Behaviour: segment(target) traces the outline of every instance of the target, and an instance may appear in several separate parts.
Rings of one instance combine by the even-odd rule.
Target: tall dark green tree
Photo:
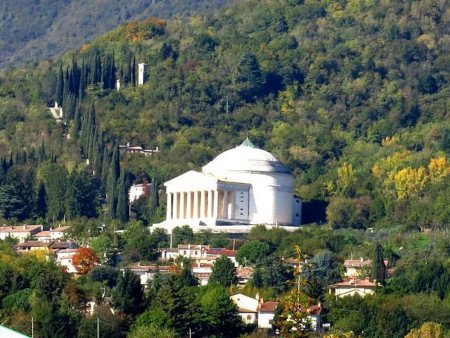
[[[233,262],[229,258],[225,256],[220,256],[215,262],[212,268],[212,272],[209,279],[209,283],[213,285],[216,284],[224,287],[228,287],[237,282],[236,269]]]
[[[140,283],[140,278],[136,274],[132,272],[127,268],[124,273],[120,275],[116,286],[113,292],[112,302],[114,307],[119,310],[126,315],[130,315],[132,316],[136,315],[143,309],[144,303],[144,295],[142,287]]]
[[[117,201],[116,214],[116,218],[122,221],[123,222],[127,222],[129,218],[129,211],[128,196],[127,191],[128,191],[126,182],[125,173],[126,172],[122,171],[119,178],[117,186]]]
[[[382,247],[378,242],[375,246],[372,261],[371,277],[379,282],[379,283],[384,284],[386,275],[386,267],[384,262],[384,258],[383,249]]]

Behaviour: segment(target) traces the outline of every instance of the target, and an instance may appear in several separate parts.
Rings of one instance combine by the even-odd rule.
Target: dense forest
[[[85,1],[81,0],[59,0],[25,1],[4,0],[0,5],[0,68],[6,65],[38,61],[46,58],[59,56],[66,51],[80,45],[126,21],[143,19],[150,16],[156,16],[166,18],[178,16],[180,18],[195,12],[206,12],[220,8],[232,2],[225,0],[210,0],[182,1],[178,0],[162,1],[129,0],[125,2],[118,1],[98,0]]]
[[[126,23],[54,61],[43,61],[33,66],[4,70],[0,75],[0,213],[3,223],[37,222],[49,226],[65,222],[73,227],[71,236],[81,243],[88,243],[102,260],[120,249],[124,255],[124,263],[155,261],[158,249],[169,244],[166,231],[144,227],[163,219],[165,204],[162,182],[188,170],[200,168],[219,153],[238,144],[248,136],[256,145],[269,151],[294,171],[296,193],[304,201],[303,228],[291,233],[257,227],[236,246],[256,270],[243,292],[253,296],[258,292],[267,299],[278,299],[287,308],[298,277],[307,303],[321,300],[326,306],[325,320],[330,322],[336,337],[401,337],[425,324],[424,329],[449,330],[450,305],[450,238],[448,232],[450,213],[450,58],[449,54],[450,18],[449,1],[307,0],[248,1],[209,15],[195,14],[186,20],[150,18]],[[79,315],[85,300],[78,295],[106,303],[104,294],[120,312],[113,316],[99,308],[97,314],[110,328],[108,335],[140,337],[157,328],[163,337],[182,336],[191,328],[195,335],[225,336],[227,328],[234,337],[252,330],[237,322],[225,293],[235,281],[213,277],[215,286],[197,287],[187,264],[178,264],[172,277],[159,279],[143,294],[131,273],[120,274],[106,263],[75,281],[51,269],[51,262],[35,262],[39,269],[29,272],[24,269],[29,259],[11,253],[11,243],[2,243],[0,254],[6,259],[0,281],[1,319],[19,329],[22,322],[10,315],[19,309],[25,323],[32,313],[40,322],[42,332],[50,332],[62,321],[61,334],[85,336],[95,325],[95,320]],[[355,255],[372,259],[381,263],[385,257],[395,272],[373,296],[336,299],[326,295],[326,286],[341,279],[343,260]],[[173,243],[196,243],[224,247],[232,245],[226,237],[205,232],[194,235],[188,227],[176,229]],[[126,192],[133,182],[153,182],[152,191],[129,208]],[[128,143],[161,151],[151,156],[120,153],[118,145]],[[310,261],[301,275],[279,263],[286,257],[306,258]],[[63,106],[64,120],[58,124],[47,109],[56,101]],[[145,85],[137,85],[137,64],[146,63]],[[41,300],[53,306],[52,317],[37,305]],[[54,295],[45,288],[46,277],[59,287]],[[369,275],[377,277],[377,266],[372,266]],[[420,337],[420,331],[410,333],[410,337]]]

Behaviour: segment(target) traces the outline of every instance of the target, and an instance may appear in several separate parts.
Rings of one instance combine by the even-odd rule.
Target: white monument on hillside
[[[146,64],[144,63],[139,63],[138,66],[138,85],[143,85],[145,80],[145,72]]]
[[[222,153],[202,168],[202,172],[190,171],[165,183],[167,195],[167,213],[165,221],[154,226],[166,227],[169,231],[176,226],[189,225],[196,231],[204,229],[210,229],[214,231],[231,231],[235,229],[245,232],[250,230],[249,225],[263,224],[270,226],[298,226],[301,222],[301,200],[294,197],[294,180],[291,171],[280,162],[269,152],[259,149],[247,139],[240,145]]]

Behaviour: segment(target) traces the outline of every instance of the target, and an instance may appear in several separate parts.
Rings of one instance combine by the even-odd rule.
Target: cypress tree
[[[36,202],[36,213],[37,217],[45,218],[45,217],[47,213],[47,195],[46,191],[45,186],[42,182],[40,182],[38,188]]]
[[[122,221],[123,222],[127,222],[129,218],[129,210],[127,194],[127,189],[125,179],[125,174],[122,170],[117,187],[117,199],[116,218]]]
[[[136,60],[134,54],[133,57],[131,67],[131,82],[133,86],[136,86],[137,81],[136,80]]]
[[[102,190],[105,192],[107,188],[107,184],[109,171],[110,163],[110,154],[107,148],[108,147],[104,147],[102,159],[102,166],[100,175],[101,175]]]
[[[60,106],[63,102],[64,86],[64,75],[62,66],[62,62],[60,62],[58,73],[57,84],[56,100]]]
[[[115,145],[113,150],[113,154],[112,154],[109,173],[108,180],[107,198],[108,204],[108,210],[110,218],[116,218],[117,198],[118,197],[117,190],[117,181],[120,174],[120,165],[118,145]]]
[[[374,255],[372,261],[372,279],[374,279],[381,284],[384,284],[385,280],[386,271],[386,267],[384,261],[384,257],[383,250],[382,246],[378,243],[377,243],[374,249]]]
[[[38,151],[38,162],[43,162],[47,159],[46,158],[45,144],[43,139],[42,141]]]

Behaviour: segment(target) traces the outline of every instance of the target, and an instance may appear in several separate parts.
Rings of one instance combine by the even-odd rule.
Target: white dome
[[[258,148],[247,138],[242,144],[232,149],[226,151],[217,156],[216,158],[203,167],[202,171],[209,174],[213,174],[226,171],[265,172],[286,173],[290,173],[291,171],[279,161],[278,161],[274,155],[264,150]]]

